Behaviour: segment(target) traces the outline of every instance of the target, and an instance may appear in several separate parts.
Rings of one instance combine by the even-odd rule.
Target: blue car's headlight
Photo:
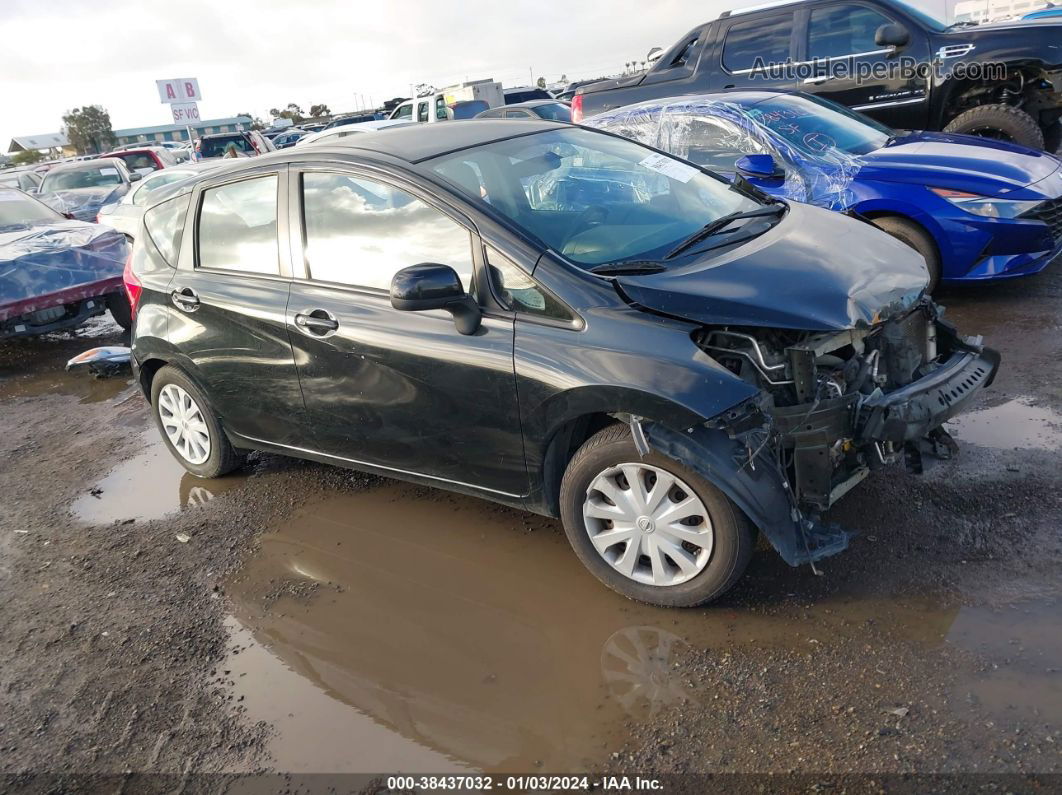
[[[932,192],[965,211],[983,217],[1012,219],[1041,204],[1040,200],[1022,201],[992,198],[966,192],[940,188],[929,188]]]

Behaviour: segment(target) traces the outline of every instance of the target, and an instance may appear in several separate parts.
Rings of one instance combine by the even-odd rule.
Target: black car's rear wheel
[[[744,572],[755,546],[755,537],[745,516],[726,496],[697,473],[654,451],[640,458],[626,426],[614,425],[600,431],[583,445],[570,462],[561,484],[560,508],[566,534],[579,559],[606,586],[634,600],[662,606],[695,606],[711,601],[732,587]]]
[[[1043,132],[1034,118],[1016,107],[1000,104],[975,107],[955,117],[943,130],[947,132],[971,135],[1010,142],[1038,150],[1043,149],[1045,141]]]
[[[203,393],[181,370],[173,366],[165,366],[157,372],[152,382],[152,409],[156,423],[169,450],[187,470],[198,477],[211,478],[226,474],[241,465],[244,459],[243,455],[232,446],[223,432],[217,417]]]

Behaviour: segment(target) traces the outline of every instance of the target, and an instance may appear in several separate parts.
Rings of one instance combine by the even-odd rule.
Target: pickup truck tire
[[[123,289],[121,292],[109,294],[106,298],[106,305],[113,319],[124,331],[129,332],[132,326],[132,317],[131,308],[126,294]]]
[[[604,585],[630,599],[658,606],[691,607],[711,602],[731,588],[744,572],[755,548],[756,536],[744,513],[711,483],[679,462],[654,451],[640,457],[627,425],[617,424],[606,427],[587,440],[573,456],[562,479],[559,503],[565,533],[580,562]],[[630,540],[618,540],[608,549],[600,549],[600,534],[630,529]],[[598,519],[596,511],[618,506],[628,509],[616,522]],[[651,541],[652,549],[669,557],[650,562],[645,545]],[[668,477],[669,490],[659,495],[649,487],[660,486],[659,477]],[[682,555],[688,570],[679,571],[671,555]],[[632,574],[624,573],[620,568],[633,555]],[[611,492],[617,499],[609,505],[601,497]],[[637,485],[626,480],[627,473],[642,481]],[[661,570],[660,585],[652,582]],[[684,538],[696,539],[695,545]]]
[[[912,221],[894,216],[882,216],[872,219],[872,223],[883,231],[903,242],[920,253],[925,260],[929,274],[929,281],[928,292],[932,293],[936,288],[939,282],[941,269],[940,258],[936,245],[931,236],[920,226]]]
[[[1034,149],[1040,150],[1044,148],[1044,133],[1034,118],[1027,113],[1017,108],[1001,104],[979,106],[958,115],[944,128],[945,132],[973,135],[1011,142]]]
[[[1044,129],[1045,151],[1058,155],[1062,147],[1062,119],[1058,119]]]

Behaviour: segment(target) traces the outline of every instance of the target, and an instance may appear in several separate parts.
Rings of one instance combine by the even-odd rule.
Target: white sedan
[[[124,196],[121,201],[104,207],[99,211],[98,222],[112,227],[123,233],[131,243],[134,239],[144,212],[154,203],[154,198],[158,191],[165,186],[222,165],[224,161],[215,160],[199,163],[188,163],[170,167],[153,172],[147,175]]]
[[[301,146],[322,141],[333,142],[341,138],[360,133],[374,132],[382,129],[409,125],[413,122],[394,120],[376,120],[340,126],[324,130],[304,136],[296,142],[295,146]]]

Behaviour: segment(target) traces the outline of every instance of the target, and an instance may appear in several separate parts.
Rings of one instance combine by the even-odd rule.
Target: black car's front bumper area
[[[1000,355],[993,349],[982,348],[978,350],[958,351],[934,371],[904,387],[865,398],[860,407],[859,439],[863,441],[904,443],[919,440],[963,409],[980,389],[991,384],[999,367]]]

